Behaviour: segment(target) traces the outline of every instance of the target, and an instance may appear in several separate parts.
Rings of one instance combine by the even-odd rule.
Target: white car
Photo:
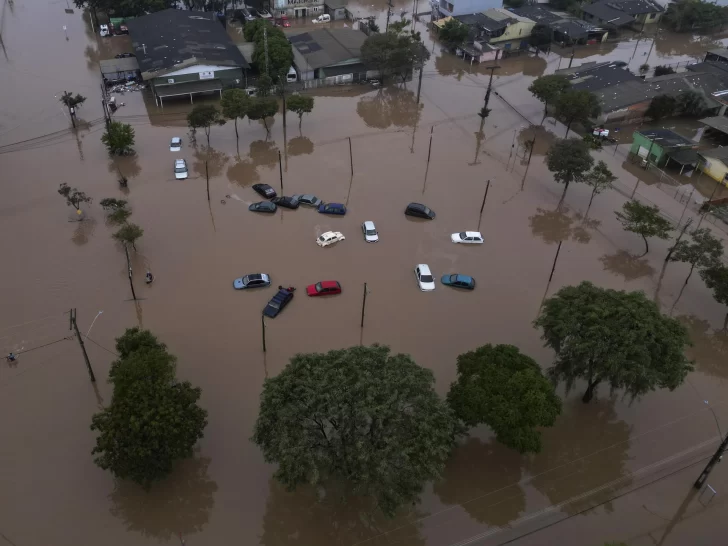
[[[427,264],[418,264],[414,270],[417,281],[421,290],[424,291],[431,291],[435,290],[435,280]]]
[[[258,12],[259,16],[264,19],[271,19],[273,18],[271,14],[267,11],[263,9],[259,9]]]
[[[175,152],[177,152],[181,150],[182,144],[182,139],[179,137],[173,137],[170,142],[170,151]]]
[[[99,27],[99,33],[101,37],[105,37],[110,35],[109,29],[108,25],[102,23]]]
[[[481,232],[476,232],[467,231],[465,232],[455,233],[451,235],[452,242],[457,243],[477,244],[481,244],[484,242]]]
[[[378,233],[376,229],[375,224],[371,221],[365,221],[362,225],[362,231],[366,242],[378,242]]]
[[[316,242],[319,246],[324,247],[328,246],[335,243],[339,241],[345,240],[345,238],[341,232],[334,232],[330,231],[324,233],[317,238]]]
[[[319,23],[323,23],[330,22],[331,20],[330,14],[323,14],[312,20],[312,23],[316,24]]]
[[[188,176],[188,171],[186,161],[183,159],[176,159],[174,163],[174,170],[175,178],[179,180],[180,179],[186,179]]]

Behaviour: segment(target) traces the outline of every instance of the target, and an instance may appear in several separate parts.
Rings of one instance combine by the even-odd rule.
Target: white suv
[[[417,281],[421,290],[424,291],[431,291],[435,290],[435,281],[427,264],[418,264],[414,270]]]

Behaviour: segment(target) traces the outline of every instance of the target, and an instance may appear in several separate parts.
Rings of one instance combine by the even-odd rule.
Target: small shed
[[[668,154],[688,149],[694,149],[698,144],[670,130],[664,129],[649,129],[651,130],[637,131],[633,132],[633,141],[630,153],[634,154],[649,162],[659,166],[665,165],[669,158]]]
[[[99,62],[102,78],[107,82],[111,82],[135,80],[141,76],[138,60],[134,57],[127,58],[102,60]]]
[[[332,20],[342,20],[347,18],[347,10],[348,0],[325,0],[324,5],[324,12],[330,15]]]
[[[728,182],[725,181],[728,174],[728,147],[721,147],[712,149],[698,151],[701,160],[699,164],[700,169],[707,175],[719,182],[728,186]]]

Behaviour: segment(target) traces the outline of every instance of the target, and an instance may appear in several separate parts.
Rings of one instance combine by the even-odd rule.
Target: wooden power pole
[[[71,316],[71,324],[74,330],[82,351],[88,372],[90,378],[92,382],[96,381],[94,373],[92,369],[91,365],[85,346],[83,339],[79,332],[76,320],[76,309],[74,308],[70,310]]]

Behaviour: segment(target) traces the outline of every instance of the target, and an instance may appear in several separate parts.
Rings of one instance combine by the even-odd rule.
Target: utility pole
[[[694,489],[701,489],[705,483],[710,473],[717,463],[721,461],[724,453],[728,447],[728,433],[721,443],[701,474],[694,484]]]
[[[363,300],[362,304],[361,321],[361,328],[363,328],[364,324],[365,309],[367,294],[367,284],[365,281],[364,285]]]
[[[131,267],[129,255],[128,250],[128,245],[124,242],[124,247],[127,261],[128,271],[128,276],[133,297],[133,298],[136,302],[136,297],[132,279],[132,267]]]
[[[263,351],[265,354],[266,350],[266,332],[265,319],[265,315],[261,315],[262,329],[262,335]]]
[[[80,334],[77,326],[76,317],[76,308],[70,310],[71,318],[71,324],[75,332],[78,341],[82,350],[86,365],[91,381],[95,383],[96,379],[93,371],[91,365],[90,361],[85,348],[84,342]]]
[[[483,108],[479,114],[483,118],[488,117],[489,111],[488,106],[492,88],[492,83],[494,72],[494,70],[500,68],[500,66],[496,65],[494,66],[486,67],[486,70],[491,70],[489,82],[484,100],[484,104]]]
[[[352,146],[351,137],[348,137],[349,145],[350,156],[350,160],[351,176],[353,177],[354,172],[353,169],[353,159]]]
[[[572,47],[572,52],[571,54],[568,68],[571,68],[573,60],[575,53],[575,47]]]
[[[210,202],[209,178],[208,164],[208,160],[206,157],[205,162],[205,168],[206,180],[207,194],[208,202]]]
[[[387,7],[388,5],[388,10],[386,22],[385,31],[387,33],[388,29],[390,18],[392,11],[391,11],[394,6],[393,5],[392,0],[388,0]]]
[[[278,152],[279,166],[280,179],[281,189],[281,195],[282,197],[284,192],[283,185],[283,173],[281,155],[280,149]]]
[[[562,243],[562,241],[559,241],[556,254],[554,260],[551,272],[549,278],[549,283],[551,282],[555,269]]]
[[[421,65],[420,68],[418,81],[417,96],[417,104],[419,107],[420,99],[420,95],[422,83],[424,65]]]
[[[488,192],[490,184],[490,180],[487,181],[487,182],[483,200],[482,203],[479,215],[478,230],[479,232],[482,218],[482,215],[484,208]]]

